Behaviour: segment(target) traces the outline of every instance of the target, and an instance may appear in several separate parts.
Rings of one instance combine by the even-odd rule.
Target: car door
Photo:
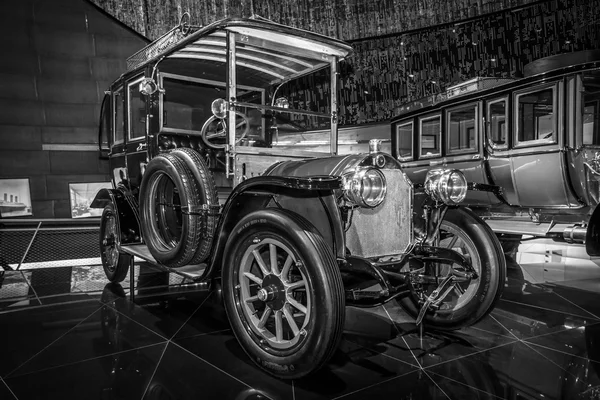
[[[114,187],[121,187],[129,188],[126,165],[125,138],[125,130],[124,123],[125,119],[124,110],[124,92],[122,83],[117,83],[112,87],[111,94],[111,104],[110,111],[112,114],[112,119],[109,162],[111,177]]]
[[[512,130],[510,108],[509,93],[503,95],[489,100],[484,103],[486,125],[485,123],[486,136],[485,147],[487,155],[487,169],[492,183],[500,187],[502,191],[504,199],[511,205],[518,205],[518,199],[513,178],[513,173],[510,151],[510,143]]]
[[[149,110],[147,108],[147,96],[140,94],[139,85],[142,81],[144,77],[140,75],[129,81],[126,86],[126,122],[125,120],[127,134],[126,139],[126,158],[129,186],[134,194],[139,189],[144,169],[148,161],[147,136],[147,123]]]
[[[565,146],[563,123],[563,111],[564,107],[562,82],[549,82],[514,92],[512,109],[514,114],[512,138],[513,142],[513,148],[509,153],[511,157],[511,167],[517,204],[526,207],[575,207],[579,205],[568,185],[566,173],[566,160],[562,150]]]

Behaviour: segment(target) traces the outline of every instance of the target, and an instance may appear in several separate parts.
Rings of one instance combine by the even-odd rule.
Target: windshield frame
[[[226,38],[227,60],[227,75],[226,98],[229,102],[229,112],[226,118],[228,127],[235,126],[236,120],[235,107],[249,107],[267,111],[283,111],[292,114],[330,118],[329,137],[329,153],[298,150],[304,156],[310,155],[317,157],[336,155],[338,150],[337,97],[338,77],[338,56],[330,54],[321,54],[321,63],[303,74],[287,77],[278,82],[271,82],[277,85],[273,93],[273,98],[282,84],[314,73],[328,67],[330,74],[328,104],[331,111],[327,113],[288,108],[283,109],[270,105],[266,105],[264,101],[260,106],[252,103],[237,102],[237,91],[244,86],[237,86],[237,47],[240,42],[238,33],[228,30]],[[243,152],[248,148],[243,146],[236,146],[235,130],[228,129],[228,147],[231,152]],[[276,152],[276,149],[262,149],[266,152]],[[297,150],[292,150],[293,154]]]

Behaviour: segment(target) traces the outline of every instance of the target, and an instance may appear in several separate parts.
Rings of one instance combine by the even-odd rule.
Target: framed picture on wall
[[[32,210],[29,180],[28,178],[20,178],[18,179],[0,179],[0,215],[4,218],[23,216],[32,216]]]
[[[94,182],[90,183],[69,183],[70,202],[72,218],[76,218],[97,217],[101,216],[103,210],[89,207],[99,190],[106,188],[110,189],[112,186],[110,182]]]

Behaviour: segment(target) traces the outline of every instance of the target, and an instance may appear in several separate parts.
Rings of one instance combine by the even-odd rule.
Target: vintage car
[[[412,181],[423,183],[429,170],[441,168],[460,169],[469,181],[500,186],[503,192],[499,195],[491,192],[470,192],[463,203],[484,219],[493,230],[507,243],[524,235],[585,244],[589,256],[600,256],[600,93],[600,51],[584,51],[539,59],[525,66],[525,77],[518,79],[476,78],[450,88],[445,92],[402,106],[392,124],[392,153]]]
[[[499,241],[486,224],[469,210],[458,207],[470,185],[459,170],[434,169],[422,185],[413,185],[392,156],[379,151],[379,140],[372,141],[369,154],[337,155],[337,105],[338,62],[351,53],[351,47],[341,41],[259,19],[228,19],[198,28],[184,22],[130,58],[129,70],[111,85],[101,110],[100,143],[106,141],[114,188],[100,191],[91,206],[104,209],[101,220],[100,239],[101,259],[109,281],[123,281],[135,256],[199,282],[214,282],[220,278],[226,312],[238,341],[257,366],[280,378],[300,377],[319,369],[336,350],[344,326],[345,306],[374,307],[397,298],[420,326],[450,330],[474,324],[490,311],[504,287],[506,268]],[[476,189],[495,191],[496,187],[480,185]]]

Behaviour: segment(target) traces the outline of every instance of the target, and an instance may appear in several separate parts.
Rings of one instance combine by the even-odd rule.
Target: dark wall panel
[[[69,218],[70,214],[68,183],[109,181],[107,162],[99,159],[96,149],[100,103],[109,84],[123,72],[126,56],[135,52],[147,44],[147,40],[112,18],[92,4],[84,0],[21,0],[10,2],[0,2],[0,47],[4,50],[0,61],[0,139],[3,144],[0,148],[0,178],[29,178],[34,218]]]

